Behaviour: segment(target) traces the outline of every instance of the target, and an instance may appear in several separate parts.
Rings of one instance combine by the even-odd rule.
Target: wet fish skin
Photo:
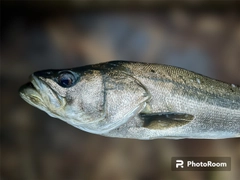
[[[184,69],[166,65],[144,63],[123,61],[114,61],[65,70],[47,70],[34,73],[31,81],[34,87],[27,85],[23,86],[20,90],[20,96],[26,101],[32,105],[48,113],[50,116],[58,118],[78,128],[88,132],[105,136],[114,137],[140,139],[152,139],[161,138],[180,139],[184,138],[201,139],[216,139],[240,137],[240,90],[239,86],[222,82]],[[70,73],[75,81],[70,87],[62,87],[59,83],[60,76]]]

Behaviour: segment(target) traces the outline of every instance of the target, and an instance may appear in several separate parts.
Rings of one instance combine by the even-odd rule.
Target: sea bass
[[[44,111],[54,118],[60,119],[77,128],[90,133],[111,137],[139,139],[145,140],[162,138],[175,139],[191,138],[189,139],[218,139],[240,137],[240,87],[233,84],[228,84],[184,69],[166,65],[144,63],[123,61],[112,61],[104,63],[69,69],[57,70],[47,70],[35,72],[31,75],[30,82],[22,86],[19,91],[22,98],[28,103]]]

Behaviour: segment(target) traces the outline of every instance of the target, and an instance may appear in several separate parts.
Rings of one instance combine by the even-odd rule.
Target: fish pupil
[[[73,85],[75,77],[74,79],[74,76],[70,73],[63,73],[61,74],[60,75],[58,80],[58,84],[63,87],[69,87]]]

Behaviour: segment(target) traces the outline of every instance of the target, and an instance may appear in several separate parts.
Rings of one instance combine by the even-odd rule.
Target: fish
[[[162,139],[215,139],[236,138],[240,138],[240,86],[223,82],[211,78],[185,69],[168,65],[149,63],[126,61],[111,61],[108,62],[67,69],[37,71],[30,76],[30,82],[20,87],[19,92],[21,98],[31,105],[45,112],[52,117],[57,118],[83,131],[107,137],[137,139],[141,140]]]

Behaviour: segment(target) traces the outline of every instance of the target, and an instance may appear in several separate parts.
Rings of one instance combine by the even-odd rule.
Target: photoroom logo
[[[229,157],[172,157],[172,170],[175,171],[230,171],[231,169],[231,158]]]
[[[182,160],[176,160],[176,168],[184,168],[184,167],[183,164],[184,166],[184,161]]]

